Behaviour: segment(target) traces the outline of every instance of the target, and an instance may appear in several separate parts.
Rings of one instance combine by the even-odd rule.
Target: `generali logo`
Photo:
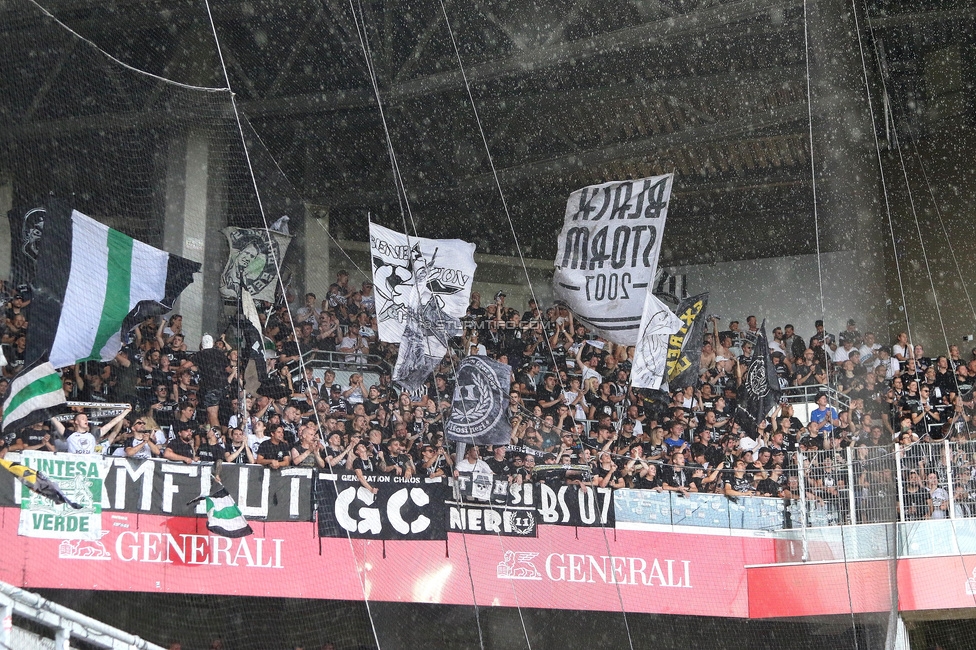
[[[507,551],[497,566],[496,575],[499,579],[540,580],[547,578],[553,582],[596,583],[643,586],[648,587],[655,586],[671,588],[691,588],[691,561],[654,558],[649,565],[647,559],[640,557],[596,556],[581,554],[550,553],[544,560],[536,560],[540,553]]]
[[[271,539],[244,537],[233,539],[224,536],[125,531],[119,534],[115,543],[115,556],[123,562],[158,563],[193,565],[202,565],[282,569],[282,539]]]

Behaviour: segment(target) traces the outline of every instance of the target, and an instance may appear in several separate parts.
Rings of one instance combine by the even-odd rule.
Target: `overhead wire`
[[[414,238],[420,238],[403,179],[389,127],[375,71],[364,13],[360,0],[348,0],[360,43],[383,128],[399,204],[404,234],[410,249],[410,229],[406,223],[409,216]],[[461,537],[465,555],[480,646],[483,650],[485,646],[484,635],[466,536],[463,531]],[[448,340],[446,353],[450,363],[455,382],[458,376],[453,357],[453,351]],[[456,462],[459,462],[464,449],[463,443],[457,443]],[[429,356],[433,356],[429,336],[424,338]],[[424,279],[429,291],[430,273]],[[459,488],[455,482],[454,490],[457,497]],[[358,15],[356,9],[359,5]]]
[[[208,0],[204,0],[204,4],[210,24],[218,57],[230,95],[231,102],[245,157],[263,224],[268,238],[269,248],[277,279],[284,298],[284,304],[288,314],[293,336],[298,339],[287,298],[281,270],[281,262],[278,258],[275,247],[271,245],[271,236],[270,226],[265,212],[260,190],[253,167],[243,125],[229,78],[214,20]],[[363,594],[364,602],[371,629],[377,648],[381,647],[374,618],[369,600],[364,570],[358,570],[357,575]],[[323,433],[317,412],[312,401],[311,384],[306,387],[308,398],[312,404],[318,426],[318,434],[321,440]],[[299,365],[303,379],[306,375],[304,357],[299,353]],[[355,558],[355,547],[350,533],[346,530],[346,536],[349,543],[351,553]],[[338,486],[334,483],[334,489],[338,490]],[[363,565],[366,566],[365,555]]]
[[[539,306],[514,224],[494,161],[463,62],[457,40],[443,0],[439,0],[441,10],[451,41],[468,98],[482,141],[492,174],[523,270],[530,293],[537,307]],[[631,650],[635,647],[626,611],[620,585],[615,582],[614,584]],[[545,344],[553,360],[553,372],[557,378],[564,393],[566,388],[559,374],[554,351],[548,339]],[[605,527],[601,521],[601,529],[608,554],[612,554],[610,550]],[[531,645],[526,631],[526,642]],[[594,503],[597,496],[593,495]],[[543,327],[543,337],[545,332]]]
[[[821,318],[826,324],[826,311],[823,284],[822,253],[821,249],[817,186],[816,161],[816,151],[814,145],[814,129],[812,105],[812,88],[810,58],[809,19],[808,0],[803,0],[803,26],[805,71],[808,117],[808,130],[813,210]],[[857,628],[850,582],[850,576],[846,553],[846,543],[843,543],[844,527],[841,531],[844,554],[844,568],[846,577],[850,616],[852,625],[855,650],[858,648],[857,633]],[[830,381],[830,366],[831,362],[828,342],[824,340],[825,366],[828,382]],[[804,460],[801,454],[800,463]]]
[[[947,356],[950,347],[944,321],[938,299],[936,288],[926,252],[924,241],[917,214],[910,182],[900,144],[900,140],[896,123],[893,123],[891,131],[896,148],[910,202],[913,218],[916,228],[928,278],[935,303],[940,327],[946,347]],[[954,513],[946,513],[953,531],[953,541],[956,545],[963,574],[969,573],[964,558],[958,546],[959,533],[956,525]],[[874,44],[876,57],[881,61],[881,57],[878,51],[878,40],[875,34],[869,11],[865,0],[864,8],[867,25]],[[926,183],[931,194],[931,188],[915,143],[914,133],[912,133],[910,120],[906,119],[916,155]],[[971,311],[974,315],[976,321],[976,311],[973,311],[973,305],[953,251],[952,256]],[[949,502],[952,503],[952,493],[955,487],[948,482],[950,462],[951,460],[948,456],[944,459],[946,463],[946,487],[949,497]],[[882,90],[887,102],[889,96],[886,77],[886,70],[879,65]],[[936,210],[942,231],[952,252],[952,246],[936,203]],[[959,391],[959,382],[954,367],[951,374],[956,385],[957,395]],[[905,303],[906,323],[908,319],[908,309]],[[976,604],[976,593],[973,593],[973,600]],[[895,552],[897,560],[897,545],[896,543]],[[860,32],[858,32],[860,45]],[[856,0],[851,0],[853,5]],[[863,48],[862,50],[862,62],[863,60]],[[900,476],[895,479],[901,480]],[[877,132],[875,128],[875,138]],[[933,194],[933,204],[935,202]],[[911,345],[912,339],[909,339]],[[948,451],[948,445],[945,449]],[[889,638],[891,633],[889,629]]]

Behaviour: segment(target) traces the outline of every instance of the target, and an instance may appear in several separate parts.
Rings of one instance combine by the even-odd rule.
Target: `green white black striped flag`
[[[201,500],[205,500],[208,521],[207,527],[210,532],[220,536],[236,538],[254,534],[236,503],[224,486],[218,483],[213,491],[209,496],[199,497],[188,502],[189,506]]]
[[[146,318],[170,311],[176,298],[192,281],[192,274],[200,270],[200,264],[168,253],[133,239],[55,201],[49,206],[37,262],[26,354],[26,358],[40,358],[49,351],[49,360],[55,369],[91,359],[109,361],[121,350],[121,333]]]
[[[66,397],[62,388],[61,379],[50,362],[39,363],[35,362],[24,369],[12,379],[3,400],[3,410],[2,433],[17,431],[37,422],[45,420],[61,413],[66,402]]]

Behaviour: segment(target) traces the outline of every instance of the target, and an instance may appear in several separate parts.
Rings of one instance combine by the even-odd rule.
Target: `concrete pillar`
[[[9,222],[5,217],[13,207],[13,179],[8,175],[1,175],[0,180],[0,278],[7,279],[11,278],[11,236]]]
[[[850,255],[845,271],[850,285],[864,289],[835,296],[825,294],[826,317],[833,322],[844,322],[848,316],[868,311],[868,322],[858,323],[860,328],[881,329],[884,320],[885,278],[885,245],[887,229],[875,141],[851,4],[842,0],[815,0],[807,5],[813,125],[813,154],[816,167],[817,201],[821,251],[844,251]],[[819,293],[807,297],[819,306]],[[870,52],[865,52],[865,62],[871,66]],[[880,106],[875,102],[875,114],[880,117]],[[863,17],[859,16],[862,34],[865,28]]]
[[[319,303],[324,299],[328,292],[328,288],[335,276],[330,267],[330,257],[331,239],[328,232],[329,224],[329,215],[327,209],[316,212],[310,211],[306,213],[304,222],[305,262],[305,292],[315,293]]]
[[[226,183],[218,163],[211,154],[212,143],[209,134],[201,130],[191,130],[185,134],[174,135],[170,143],[165,180],[164,247],[167,251],[202,263],[202,271],[182,294],[176,305],[176,312],[183,314],[183,326],[189,348],[196,349],[204,332],[216,334],[221,318],[221,310],[215,307],[223,304],[219,294],[219,276],[226,258],[227,247],[225,237],[220,231],[226,224]]]

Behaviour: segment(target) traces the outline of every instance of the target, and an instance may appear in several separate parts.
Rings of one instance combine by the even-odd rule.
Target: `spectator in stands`
[[[927,506],[928,504],[928,519],[942,519],[948,516],[949,495],[945,488],[941,485],[939,474],[935,471],[929,471],[926,476],[926,489],[928,493]]]
[[[16,439],[9,445],[9,450],[17,452],[24,451],[48,451],[53,452],[57,451],[56,447],[52,438],[50,429],[44,421],[39,421],[24,429],[18,432]]]
[[[109,437],[117,434],[117,430],[127,415],[131,412],[131,408],[127,408],[101,428],[90,426],[88,416],[83,413],[76,414],[72,421],[72,430],[66,441],[66,452],[71,453],[83,454],[102,453],[111,443]],[[54,417],[50,422],[59,436],[64,437],[66,430],[63,424]]]
[[[273,469],[279,469],[291,465],[290,446],[284,439],[284,429],[281,424],[277,424],[270,429],[270,435],[268,439],[261,443],[257,451],[256,460],[257,464],[267,466]]]
[[[196,425],[189,423],[180,423],[174,426],[176,437],[169,441],[163,454],[164,458],[171,461],[192,464],[198,462],[196,451],[194,444],[194,435],[196,431]]]

